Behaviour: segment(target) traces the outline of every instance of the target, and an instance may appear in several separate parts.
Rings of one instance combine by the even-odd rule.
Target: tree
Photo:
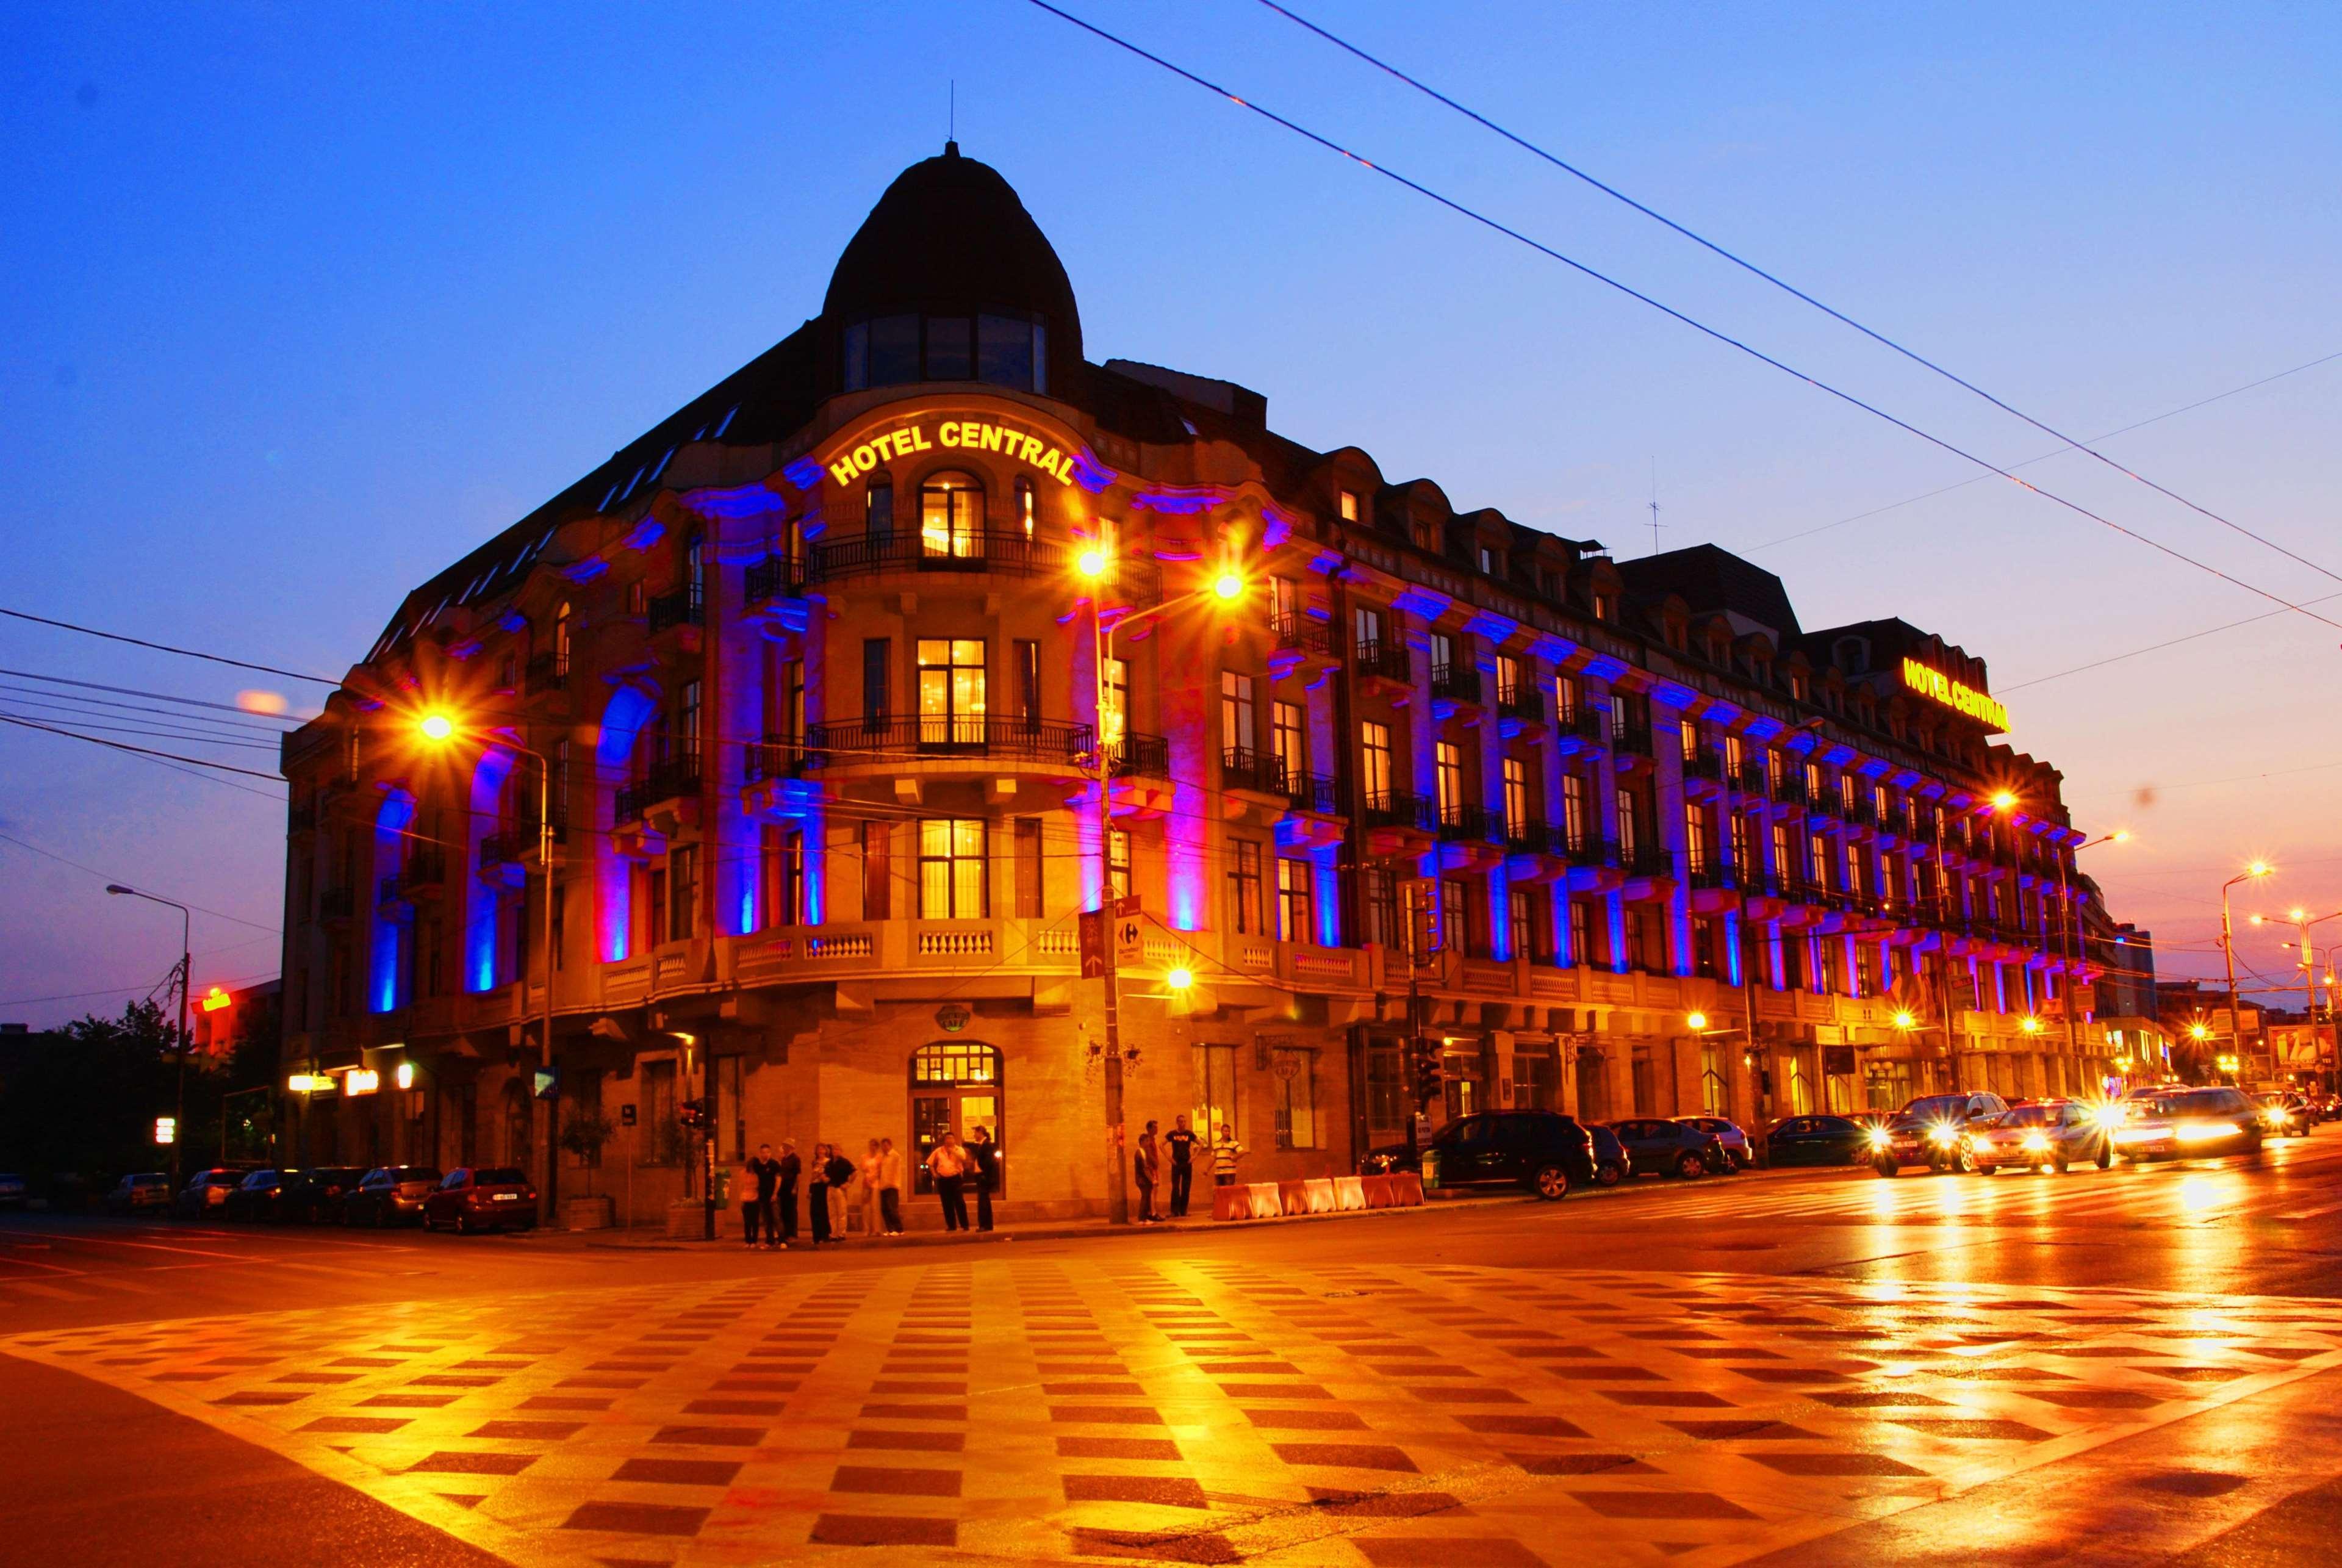
[[[578,1157],[586,1170],[586,1197],[594,1196],[594,1173],[598,1167],[600,1151],[615,1131],[614,1124],[596,1109],[581,1108],[572,1113],[562,1127],[558,1141],[561,1149]]]

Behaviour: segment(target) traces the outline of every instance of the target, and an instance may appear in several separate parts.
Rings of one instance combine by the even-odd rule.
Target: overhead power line
[[[169,752],[165,752],[110,740],[0,713],[0,723],[11,724],[159,760],[242,775],[282,784],[283,780],[277,775]],[[256,794],[265,793],[245,786],[234,786]],[[215,782],[229,783],[233,781],[221,779]]]
[[[1135,43],[1043,0],[1028,0],[1034,6],[1216,95],[1467,219],[1525,246],[1716,341],[2070,511],[2247,592],[2342,632],[2342,623],[2315,612],[2023,478],[2001,466],[1767,353],[1464,203],[1368,158],[1298,123],[1241,96]]]
[[[0,831],[0,839],[39,856],[110,883],[121,882],[125,879],[60,855],[6,831]],[[264,924],[180,900],[196,912],[272,934],[281,934],[281,928]]]
[[[255,711],[238,705],[63,677],[0,668],[0,677],[25,679],[107,692],[119,696],[132,696],[238,714],[249,719],[297,725],[305,721],[289,715],[275,715]]]
[[[1961,387],[1999,409],[2187,508],[2339,583],[2342,575],[2177,492],[2104,454],[2084,439],[2069,436],[1902,343],[1835,308],[1763,267],[1673,219],[1354,44],[1272,0],[1259,0],[1263,5],[1559,169],[1896,353]]]
[[[339,681],[309,674],[160,643],[0,607],[0,615],[96,638],[134,645],[159,651],[335,688],[341,686]]]

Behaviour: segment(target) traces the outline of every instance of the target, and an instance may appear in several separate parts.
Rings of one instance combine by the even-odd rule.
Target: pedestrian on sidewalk
[[[807,1169],[807,1218],[812,1245],[816,1249],[831,1237],[831,1215],[828,1170],[832,1150],[829,1144],[817,1141],[814,1147],[811,1163]]]
[[[965,1181],[972,1163],[956,1133],[947,1131],[927,1157],[926,1165],[940,1201],[946,1231],[968,1230],[968,1217],[964,1191]]]
[[[1215,1184],[1223,1187],[1236,1184],[1237,1161],[1246,1151],[1236,1140],[1231,1129],[1222,1122],[1215,1127],[1212,1150]]]
[[[836,1144],[829,1144],[826,1162],[822,1167],[826,1181],[826,1208],[828,1218],[829,1240],[842,1244],[847,1234],[848,1187],[856,1178],[856,1167]]]
[[[901,1210],[901,1197],[905,1169],[902,1155],[894,1146],[891,1138],[881,1138],[880,1142],[880,1167],[879,1197],[885,1233],[890,1236],[901,1236],[904,1231]]]
[[[1134,1174],[1140,1195],[1138,1221],[1143,1223],[1155,1223],[1160,1219],[1155,1210],[1155,1193],[1160,1173],[1161,1158],[1156,1141],[1156,1122],[1148,1121],[1134,1151]]]
[[[979,1125],[973,1134],[967,1150],[974,1167],[973,1175],[976,1197],[976,1231],[987,1232],[994,1229],[992,1197],[999,1184],[999,1151],[991,1141],[988,1128]]]
[[[883,1171],[883,1160],[879,1139],[868,1140],[866,1156],[859,1167],[860,1197],[866,1237],[876,1239],[883,1233],[880,1192]]]
[[[792,1140],[784,1139],[778,1166],[776,1199],[778,1213],[777,1240],[768,1239],[768,1244],[786,1251],[797,1235],[797,1187],[803,1165]]]
[[[1190,1127],[1188,1114],[1181,1113],[1176,1117],[1174,1128],[1164,1135],[1162,1142],[1168,1149],[1170,1178],[1170,1215],[1174,1220],[1186,1217],[1188,1212],[1193,1173],[1193,1153],[1198,1140]]]
[[[776,1186],[780,1170],[769,1143],[759,1144],[756,1154],[746,1162],[741,1203],[745,1244],[751,1249],[758,1246],[761,1234],[776,1231],[778,1222],[775,1209]]]

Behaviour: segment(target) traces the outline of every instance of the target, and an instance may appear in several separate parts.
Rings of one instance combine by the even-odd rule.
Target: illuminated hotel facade
[[[623,1192],[650,1220],[692,1184],[679,1106],[706,1101],[726,1163],[760,1141],[892,1140],[914,1158],[945,1131],[986,1127],[1005,1149],[1008,1215],[1096,1214],[1126,1153],[1107,1128],[1104,992],[1078,916],[1113,896],[1126,1135],[1181,1113],[1234,1136],[1247,1178],[1317,1176],[1471,1110],[1546,1105],[1587,1118],[1713,1112],[1743,1121],[1883,1104],[1956,1083],[2017,1095],[2081,1091],[2107,1070],[2104,1033],[2064,1010],[2088,968],[2070,940],[2073,844],[2055,770],[2001,746],[1981,661],[1897,619],[1805,632],[1774,577],[1709,547],[1627,562],[1384,476],[1362,450],[1311,451],[1269,431],[1264,398],[1233,384],[1084,354],[1074,294],[1050,246],[999,175],[952,149],[900,176],[845,251],[820,316],[411,596],[320,717],[290,739],[285,1034],[302,1161],[557,1164],[561,1194]],[[597,1154],[555,1151],[556,1126],[601,1118],[615,1129]],[[552,800],[552,897],[537,845],[540,789]],[[417,734],[427,713],[454,719],[444,743]]]

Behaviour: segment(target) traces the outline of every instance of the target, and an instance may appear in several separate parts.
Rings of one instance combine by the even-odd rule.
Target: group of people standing
[[[1180,1113],[1170,1131],[1158,1134],[1158,1122],[1148,1120],[1133,1152],[1133,1174],[1139,1191],[1138,1222],[1152,1223],[1184,1218],[1188,1214],[1194,1171],[1199,1161],[1196,1151],[1203,1141],[1190,1127],[1188,1115]],[[1225,1128],[1215,1126],[1215,1136],[1205,1149],[1213,1168],[1215,1185],[1233,1185],[1237,1163],[1244,1151]],[[1157,1212],[1155,1195],[1168,1168],[1169,1214]]]
[[[798,1239],[798,1188],[805,1183],[811,1245],[842,1242],[849,1231],[849,1210],[859,1205],[865,1234],[874,1238],[903,1235],[904,1158],[889,1137],[869,1140],[866,1156],[857,1164],[832,1142],[816,1143],[810,1161],[800,1159],[795,1141],[783,1139],[777,1156],[771,1143],[761,1144],[745,1163],[741,1205],[746,1245],[784,1251]],[[966,1143],[947,1132],[924,1161],[941,1201],[946,1231],[993,1230],[992,1199],[999,1185],[998,1152],[986,1129],[978,1127]],[[972,1186],[977,1199],[975,1223],[970,1225],[966,1196]]]

